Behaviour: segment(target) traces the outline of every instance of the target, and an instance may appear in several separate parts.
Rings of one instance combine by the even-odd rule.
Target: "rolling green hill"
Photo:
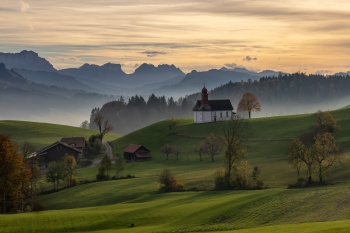
[[[39,148],[46,146],[54,142],[59,141],[63,137],[71,137],[82,136],[88,139],[92,134],[96,134],[96,131],[76,127],[53,124],[32,122],[3,120],[4,121],[0,121],[0,134],[3,134],[11,136],[12,140],[20,144],[24,142],[29,142],[35,145]],[[106,134],[106,140],[113,140],[119,137],[114,134]]]
[[[197,186],[212,187],[213,183],[212,175],[217,169],[221,169],[223,165],[223,154],[217,156],[215,162],[211,163],[208,156],[200,163],[198,157],[193,150],[194,146],[203,140],[205,136],[212,132],[220,133],[221,123],[219,122],[203,124],[193,124],[192,119],[181,119],[180,124],[173,132],[168,129],[168,121],[163,121],[144,128],[129,134],[114,141],[113,143],[116,153],[121,154],[124,148],[131,144],[141,144],[152,151],[152,161],[145,163],[133,163],[129,165],[126,172],[140,176],[156,176],[165,167],[170,169],[185,185],[191,186]],[[248,142],[246,145],[249,151],[246,158],[252,166],[259,166],[262,170],[262,179],[271,187],[285,187],[289,184],[295,181],[295,174],[286,161],[287,157],[287,150],[290,138],[296,136],[309,128],[312,124],[316,124],[312,114],[307,114],[303,115],[286,116],[252,119],[248,121]],[[337,167],[332,178],[333,182],[343,181],[350,178],[350,170],[347,168],[350,163],[350,108],[331,112],[337,120],[339,126],[339,130],[336,136],[344,153],[344,163]],[[179,161],[176,161],[175,156],[170,156],[169,161],[165,160],[165,155],[160,152],[160,148],[164,143],[169,143],[180,146],[182,150]]]
[[[170,232],[320,232],[348,232],[350,228],[350,151],[350,108],[332,112],[338,122],[339,130],[336,136],[343,150],[343,163],[333,169],[332,175],[327,178],[335,185],[302,189],[286,189],[287,185],[295,181],[296,175],[286,160],[286,152],[290,139],[309,127],[313,121],[313,115],[301,115],[263,118],[249,120],[249,140],[247,144],[249,151],[247,158],[251,166],[258,165],[262,170],[261,178],[271,189],[248,191],[190,191],[177,193],[161,194],[156,192],[159,186],[157,180],[161,170],[168,168],[187,189],[209,190],[213,188],[213,173],[223,167],[223,154],[217,156],[213,164],[207,156],[201,163],[193,150],[194,145],[200,142],[209,132],[220,132],[220,122],[205,124],[195,124],[189,119],[180,119],[180,125],[172,131],[168,130],[167,121],[159,122],[113,141],[114,152],[120,154],[127,145],[133,143],[142,144],[152,151],[153,159],[147,162],[128,163],[122,175],[131,174],[138,178],[133,179],[110,181],[86,184],[51,194],[38,197],[37,201],[52,211],[14,215],[3,215],[0,219],[0,232]],[[172,157],[167,161],[159,149],[165,142],[181,146],[182,150],[179,161]],[[97,174],[97,167],[91,167],[80,171],[81,176],[91,179]],[[133,222],[135,227],[129,228]]]

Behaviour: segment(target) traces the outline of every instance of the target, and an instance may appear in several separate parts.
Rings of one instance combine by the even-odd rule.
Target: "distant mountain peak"
[[[144,63],[140,65],[135,71],[135,73],[140,72],[148,72],[152,71],[156,69],[156,67],[152,64],[150,64]]]
[[[120,64],[116,64],[112,63],[108,62],[110,63],[107,63],[101,66],[95,64],[91,64],[87,63],[83,64],[79,69],[89,69],[104,70],[117,71],[121,71],[121,66]]]
[[[39,54],[33,51],[23,50],[18,54],[25,55],[29,55],[37,57],[40,57],[37,55]]]
[[[102,67],[106,69],[115,71],[119,71],[121,70],[121,66],[120,64],[116,64],[112,63],[108,62],[110,63],[107,63],[101,66]]]
[[[22,51],[18,53],[1,53],[0,51],[0,63],[4,63],[8,69],[14,69],[12,68],[23,69],[33,71],[39,71],[56,72],[56,69],[45,59],[39,56],[36,52],[25,50]]]

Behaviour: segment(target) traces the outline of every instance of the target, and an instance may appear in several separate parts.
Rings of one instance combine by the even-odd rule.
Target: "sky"
[[[80,66],[85,63],[101,65],[109,62],[121,64],[124,71],[131,74],[141,63],[162,64],[174,64],[185,72],[193,70],[203,71],[208,69],[225,67],[229,68],[242,67],[257,71],[269,69],[277,71],[328,74],[350,70],[350,1],[346,0],[191,0],[170,1],[166,0],[6,0],[1,0],[0,9],[0,52],[19,52],[25,49],[34,51],[51,62],[58,69]]]

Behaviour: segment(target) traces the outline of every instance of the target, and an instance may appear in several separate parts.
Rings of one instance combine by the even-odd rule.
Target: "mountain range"
[[[229,82],[235,82],[249,79],[254,80],[258,79],[263,76],[273,76],[278,74],[278,72],[272,71],[264,71],[259,73],[242,68],[229,69],[225,67],[202,72],[193,71],[187,74],[177,67],[173,65],[162,64],[157,66],[145,63],[141,65],[131,74],[126,74],[122,69],[120,64],[107,63],[101,66],[93,64],[85,64],[78,68],[71,68],[56,70],[51,63],[32,51],[25,50],[19,53],[0,53],[0,63],[4,63],[7,69],[12,69],[22,76],[26,79],[39,84],[59,86],[70,90],[77,89],[89,92],[94,92],[102,94],[130,96],[135,94],[144,95],[149,95],[153,93],[157,95],[164,95],[178,97],[195,92],[205,84],[210,89]]]
[[[141,65],[131,74],[124,73],[120,64],[107,63],[103,65],[85,64],[78,68],[72,68],[57,70],[49,61],[32,51],[25,50],[19,53],[0,53],[0,109],[0,119],[9,119],[26,120],[77,125],[84,120],[89,118],[91,109],[122,96],[127,99],[131,96],[138,94],[147,97],[152,93],[158,95],[172,96],[176,98],[198,92],[205,84],[208,90],[229,82],[238,82],[246,80],[256,80],[268,73],[270,77],[279,73],[272,71],[256,72],[247,70],[243,68],[228,69],[226,68],[209,70],[201,72],[193,71],[187,74],[177,67],[173,65],[162,64],[157,66],[145,63]]]

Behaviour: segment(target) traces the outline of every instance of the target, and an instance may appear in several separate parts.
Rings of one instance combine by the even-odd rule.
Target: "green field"
[[[200,142],[209,132],[220,132],[220,123],[194,124],[191,119],[183,119],[173,132],[168,129],[167,121],[160,122],[120,138],[113,142],[114,152],[120,154],[127,145],[133,143],[142,144],[152,151],[153,160],[146,162],[128,163],[123,173],[135,175],[134,179],[89,183],[48,195],[41,196],[36,200],[50,211],[0,216],[0,232],[240,232],[350,232],[350,108],[332,112],[340,126],[336,136],[343,150],[343,162],[332,170],[332,174],[326,178],[334,185],[301,189],[286,189],[287,185],[295,181],[296,175],[286,160],[286,152],[290,138],[307,129],[313,122],[313,115],[273,117],[249,120],[248,128],[249,134],[247,145],[249,152],[247,158],[251,166],[258,165],[262,170],[261,178],[270,189],[250,191],[210,191],[213,187],[213,173],[223,167],[223,155],[218,155],[213,164],[207,156],[201,163],[193,150],[194,145]],[[167,167],[187,189],[208,190],[206,191],[190,191],[166,194],[157,193],[159,186],[157,182],[159,172]],[[178,162],[173,155],[167,161],[159,149],[165,142],[181,146],[182,151]],[[94,179],[97,172],[96,166],[79,170],[80,179]],[[132,223],[136,226],[129,228]]]
[[[97,134],[97,131],[74,127],[62,125],[43,123],[20,121],[14,121],[4,120],[0,122],[0,134],[3,134],[11,136],[12,140],[20,144],[24,142],[28,142],[33,144],[39,148],[44,147],[53,143],[59,140],[64,137],[84,137],[87,139],[93,134]],[[119,137],[114,134],[106,134],[106,140],[113,140]]]

